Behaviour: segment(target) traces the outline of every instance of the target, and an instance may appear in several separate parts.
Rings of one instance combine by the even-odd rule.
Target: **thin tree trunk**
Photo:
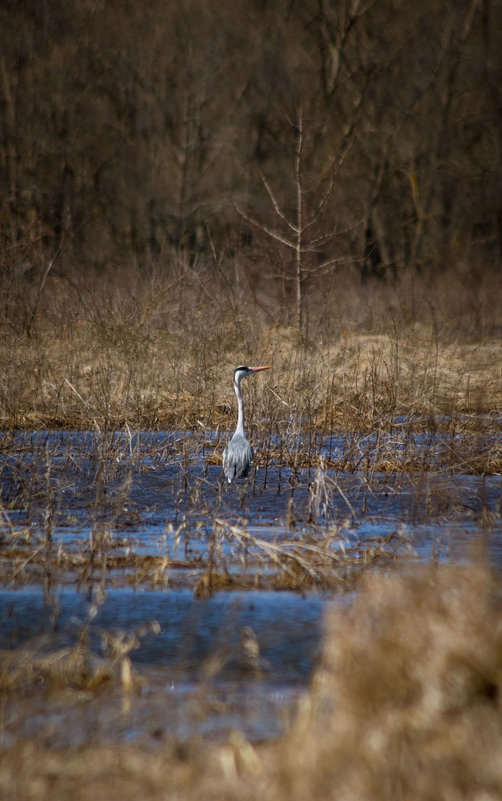
[[[295,157],[296,202],[296,221],[295,254],[296,294],[297,318],[297,323],[300,333],[303,333],[304,323],[303,276],[302,253],[303,215],[303,200],[301,178],[301,164],[303,140],[303,125],[302,112],[301,108],[298,114],[297,137]]]

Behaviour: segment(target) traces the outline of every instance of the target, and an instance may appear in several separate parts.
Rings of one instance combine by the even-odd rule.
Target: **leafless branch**
[[[242,217],[253,225],[261,230],[269,236],[275,239],[290,248],[295,249],[296,245],[295,242],[291,242],[283,236],[269,228],[262,223],[253,218],[247,214],[238,206],[234,204],[235,209]]]
[[[260,176],[270,198],[277,214],[288,226],[292,230],[297,233],[296,227],[287,217],[280,207],[278,202],[266,178],[260,170]]]

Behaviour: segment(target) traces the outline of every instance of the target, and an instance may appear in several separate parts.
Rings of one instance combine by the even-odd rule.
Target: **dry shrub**
[[[500,798],[502,794],[502,708],[502,625],[499,594],[493,578],[482,568],[443,568],[401,577],[374,576],[367,580],[358,600],[347,614],[334,613],[329,620],[323,666],[286,746],[287,757],[281,765],[281,774],[289,798],[384,799],[415,799]]]

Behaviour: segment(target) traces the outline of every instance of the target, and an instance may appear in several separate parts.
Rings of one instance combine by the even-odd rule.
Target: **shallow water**
[[[110,589],[101,603],[95,604],[96,614],[93,618],[88,644],[93,651],[100,651],[100,632],[138,630],[150,621],[159,623],[159,632],[146,632],[138,649],[131,651],[132,662],[137,665],[155,665],[165,667],[169,680],[199,681],[206,676],[208,662],[218,653],[218,669],[214,676],[220,680],[234,680],[253,669],[241,644],[242,633],[251,627],[260,645],[260,670],[269,681],[281,684],[305,682],[310,676],[317,654],[321,630],[321,613],[324,600],[316,594],[306,598],[291,592],[221,592],[208,599],[200,600],[189,590],[157,591]],[[70,589],[61,589],[49,598],[40,588],[30,587],[16,590],[0,590],[0,630],[4,647],[10,648],[28,640],[34,643],[36,637],[48,639],[60,649],[74,644],[87,619],[90,600]]]
[[[191,591],[151,591],[110,589],[96,611],[86,644],[92,654],[102,654],[101,634],[139,631],[155,619],[158,628],[139,637],[139,648],[130,652],[131,661],[145,685],[130,697],[126,714],[119,681],[95,696],[84,692],[39,693],[15,704],[15,712],[5,711],[0,738],[4,745],[24,736],[41,738],[52,747],[65,744],[79,745],[91,739],[112,742],[118,739],[138,740],[153,745],[169,737],[184,739],[196,736],[226,737],[233,729],[243,730],[249,739],[260,740],[279,734],[306,687],[320,651],[323,600],[315,595],[306,599],[295,593],[219,593],[207,600],[195,599]],[[56,654],[75,645],[88,617],[89,600],[69,588],[48,599],[41,588],[25,588],[17,590],[0,590],[0,633],[4,648],[14,648],[22,644],[36,654]],[[250,657],[245,645],[251,631],[260,651]]]
[[[156,742],[168,736],[224,735],[236,727],[255,740],[278,734],[309,681],[321,648],[323,614],[327,605],[350,599],[352,572],[412,561],[449,561],[466,559],[473,545],[482,542],[496,568],[502,567],[501,477],[472,475],[438,466],[446,450],[459,444],[405,433],[398,445],[408,453],[424,451],[432,468],[417,474],[378,472],[362,462],[369,451],[397,445],[381,438],[317,438],[314,446],[330,460],[357,448],[362,455],[360,469],[352,472],[330,469],[284,466],[271,459],[253,470],[247,483],[226,486],[214,455],[224,447],[218,436],[159,433],[101,435],[77,432],[15,433],[0,438],[2,495],[0,622],[2,649],[28,647],[40,654],[74,646],[88,621],[87,648],[103,658],[103,634],[132,634],[154,620],[159,628],[142,633],[130,655],[133,666],[145,677],[145,687],[124,705],[123,693],[116,684],[97,698],[79,693],[53,698],[39,691],[4,717],[3,741],[30,734],[55,745],[98,736],[109,741],[131,738]],[[297,558],[308,557],[309,581],[288,592]],[[232,592],[212,587],[200,594],[201,581],[213,571],[227,580]],[[313,567],[318,550],[329,569]]]

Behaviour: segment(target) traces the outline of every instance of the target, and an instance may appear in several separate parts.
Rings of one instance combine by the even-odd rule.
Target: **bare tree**
[[[333,191],[337,173],[342,163],[351,140],[347,138],[341,150],[329,163],[319,178],[307,167],[309,138],[305,131],[303,109],[299,107],[294,121],[287,119],[294,133],[294,152],[292,168],[293,177],[292,188],[292,202],[288,203],[288,198],[282,203],[264,173],[260,173],[261,180],[275,213],[277,225],[272,227],[259,220],[236,204],[236,208],[241,217],[263,232],[270,238],[292,251],[294,259],[293,279],[295,287],[296,323],[299,331],[306,334],[306,312],[305,281],[310,274],[333,268],[337,260],[334,256],[323,258],[323,250],[328,242],[334,239],[338,231],[336,226],[323,226],[324,219]],[[308,191],[314,185],[315,191]]]

